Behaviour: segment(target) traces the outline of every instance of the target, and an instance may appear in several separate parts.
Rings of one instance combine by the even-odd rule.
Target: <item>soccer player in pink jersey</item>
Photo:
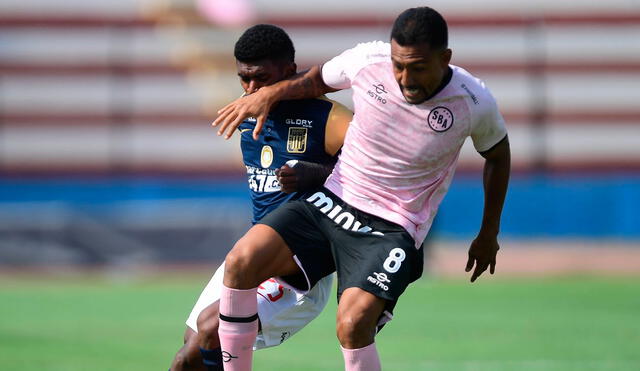
[[[427,234],[438,207],[452,180],[460,150],[465,139],[470,136],[476,149],[485,159],[483,181],[485,193],[482,224],[477,236],[471,244],[466,269],[473,283],[485,270],[495,271],[500,219],[509,179],[510,153],[506,128],[495,101],[485,84],[461,68],[451,65],[446,22],[439,13],[428,7],[410,8],[398,16],[392,30],[390,43],[378,42],[359,44],[324,64],[233,102],[222,109],[213,125],[228,138],[247,115],[257,118],[254,137],[259,133],[268,111],[279,100],[311,97],[351,87],[355,111],[337,164],[324,186],[307,199],[287,203],[265,217],[239,240],[227,256],[220,305],[220,338],[225,358],[225,370],[251,370],[251,347],[256,335],[256,286],[270,276],[286,277],[302,271],[308,282],[289,282],[295,289],[306,290],[319,278],[329,273],[331,266],[314,263],[332,255],[338,278],[337,336],[342,347],[346,370],[380,370],[381,366],[374,341],[377,328],[392,318],[392,311],[399,297],[409,284],[421,276],[423,263],[421,244]]]

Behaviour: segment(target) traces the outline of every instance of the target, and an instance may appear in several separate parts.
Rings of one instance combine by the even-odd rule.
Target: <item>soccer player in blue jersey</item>
[[[303,197],[305,190],[321,185],[330,173],[343,142],[352,114],[347,108],[338,103],[325,98],[281,102],[273,108],[258,140],[252,138],[255,120],[248,118],[238,128],[241,135],[241,146],[253,208],[253,224],[257,222],[270,211],[286,201]],[[308,281],[304,273],[296,276],[284,277],[280,280],[270,279],[261,284],[257,293],[258,304],[259,332],[253,349],[262,349],[280,344],[302,328],[318,315],[326,305],[332,285],[332,276],[326,276],[307,292],[301,292],[291,287],[304,287]],[[252,94],[262,87],[292,76],[296,73],[293,44],[287,34],[280,28],[270,25],[257,25],[246,30],[236,43],[234,53],[240,82],[246,94]],[[218,308],[224,268],[224,263],[218,269],[196,303],[186,323],[187,327],[184,338],[184,345],[177,353],[171,367],[172,371],[187,370],[223,370],[223,357],[218,336],[219,313]]]

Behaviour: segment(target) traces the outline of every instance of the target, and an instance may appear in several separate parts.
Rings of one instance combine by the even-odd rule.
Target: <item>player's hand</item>
[[[473,269],[475,263],[475,268],[472,274],[470,281],[473,282],[488,268],[490,269],[490,273],[494,275],[496,263],[496,257],[499,247],[496,236],[488,237],[480,235],[471,243],[468,254],[469,257],[464,271],[469,272]]]
[[[297,174],[295,169],[286,164],[275,171],[277,179],[281,186],[281,191],[285,193],[292,193],[297,191],[299,187]]]
[[[217,134],[220,136],[224,135],[225,139],[229,139],[233,134],[239,125],[248,117],[254,117],[257,121],[253,133],[254,140],[257,140],[260,132],[267,118],[267,116],[272,106],[275,101],[267,89],[264,87],[254,93],[247,95],[235,100],[218,111],[218,116],[212,124],[213,127],[219,127]]]

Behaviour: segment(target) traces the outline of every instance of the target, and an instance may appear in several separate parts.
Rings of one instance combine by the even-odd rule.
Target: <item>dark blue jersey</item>
[[[246,168],[251,199],[253,206],[253,224],[258,221],[277,206],[291,199],[300,198],[304,192],[298,192],[287,194],[280,191],[280,187],[275,174],[276,170],[290,160],[298,160],[326,164],[335,164],[335,157],[326,153],[325,144],[326,127],[329,116],[334,106],[339,103],[320,98],[316,99],[281,101],[270,112],[257,141],[253,141],[252,134],[256,121],[252,117],[246,120],[237,128],[241,133],[241,147],[243,159]]]

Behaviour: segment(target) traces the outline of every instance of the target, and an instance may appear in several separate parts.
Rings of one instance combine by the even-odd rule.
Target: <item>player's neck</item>
[[[447,67],[447,70],[440,84],[436,90],[429,96],[425,99],[426,102],[435,96],[444,89],[451,80],[452,79],[453,71],[451,67]]]

